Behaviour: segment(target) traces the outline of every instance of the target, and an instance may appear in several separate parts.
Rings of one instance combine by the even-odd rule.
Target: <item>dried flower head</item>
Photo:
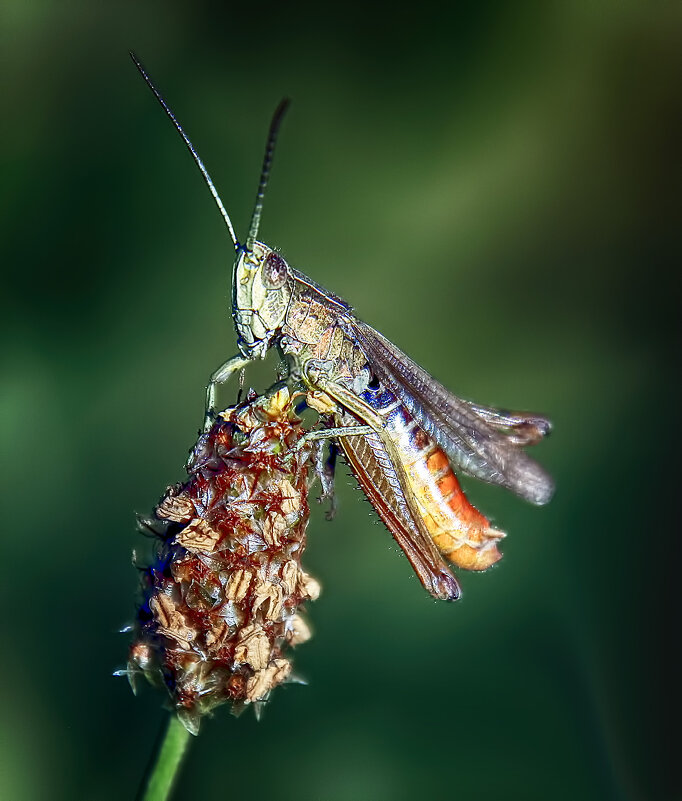
[[[154,519],[142,523],[158,537],[156,560],[143,571],[143,602],[138,611],[127,673],[132,678],[141,671],[153,683],[165,686],[183,724],[196,734],[201,716],[223,703],[230,703],[235,714],[252,703],[257,713],[275,686],[292,678],[287,649],[310,638],[310,629],[298,610],[302,602],[319,597],[320,585],[300,567],[309,515],[307,496],[311,481],[309,447],[296,448],[304,434],[289,389],[284,384],[259,397],[253,393],[246,402],[223,412],[209,431],[201,435],[187,463],[188,481],[168,489],[154,511]]]

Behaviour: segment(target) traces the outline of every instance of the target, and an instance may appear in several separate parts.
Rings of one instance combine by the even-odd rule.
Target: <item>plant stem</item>
[[[154,761],[150,765],[146,777],[146,785],[137,797],[142,801],[166,801],[170,796],[171,790],[186,751],[191,735],[178,719],[175,713],[171,713],[164,733],[160,741]]]

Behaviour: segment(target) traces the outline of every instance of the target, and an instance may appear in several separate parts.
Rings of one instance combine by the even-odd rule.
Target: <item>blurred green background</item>
[[[178,798],[383,799],[672,799],[680,789],[672,744],[677,672],[672,663],[675,544],[672,433],[678,430],[673,357],[678,313],[673,294],[673,256],[679,256],[680,5],[675,3],[523,2],[371,7],[358,14],[340,4],[5,2],[0,7],[2,322],[1,376],[4,626],[0,797],[10,799],[131,799],[165,714],[151,689],[136,699],[112,671],[126,662],[127,639],[116,630],[132,618],[137,577],[130,563],[135,511],[148,512],[168,483],[177,481],[199,425],[207,376],[236,347],[229,310],[232,248],[210,197],[184,148],[127,57],[135,49],[198,147],[242,236],[249,220],[269,116],[282,95],[294,98],[280,142],[260,235],[302,270],[355,305],[357,311],[463,398],[549,413],[556,431],[536,454],[557,478],[558,492],[550,506],[537,510],[501,491],[466,481],[472,500],[508,533],[502,563],[485,575],[460,575],[466,597],[454,606],[429,600],[376,517],[340,471],[340,513],[330,524],[315,507],[305,565],[323,583],[323,596],[308,608],[316,636],[296,653],[296,667],[311,683],[276,691],[261,723],[222,711],[204,725],[179,784]],[[271,363],[255,373],[254,383],[273,375]]]

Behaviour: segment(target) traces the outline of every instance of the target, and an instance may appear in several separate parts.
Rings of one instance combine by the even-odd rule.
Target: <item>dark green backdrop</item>
[[[133,796],[164,714],[152,690],[136,700],[112,671],[125,663],[127,640],[115,631],[133,617],[135,512],[149,510],[167,484],[177,480],[200,421],[206,378],[236,346],[228,309],[231,245],[190,158],[127,58],[136,49],[198,146],[242,235],[250,214],[269,115],[283,94],[294,100],[283,130],[261,231],[293,264],[340,295],[455,392],[479,401],[548,412],[556,432],[537,454],[557,478],[558,492],[548,508],[533,508],[501,491],[466,481],[472,499],[508,533],[502,563],[486,575],[461,575],[465,598],[453,606],[428,599],[389,536],[341,472],[339,518],[329,525],[316,508],[305,565],[323,582],[323,597],[308,609],[316,637],[296,653],[296,666],[311,684],[276,691],[262,723],[221,713],[204,725],[179,786],[178,798],[372,799],[673,799],[672,731],[676,673],[665,650],[674,633],[672,574],[678,529],[664,511],[673,497],[671,438],[678,428],[672,340],[678,324],[671,279],[673,254],[679,255],[679,143],[681,14],[674,3],[489,3],[354,12],[344,4],[6,2],[0,10],[2,321],[3,640],[1,797],[9,799],[127,799]]]

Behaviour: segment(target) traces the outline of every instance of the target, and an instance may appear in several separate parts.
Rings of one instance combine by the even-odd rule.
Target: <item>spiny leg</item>
[[[204,431],[208,431],[211,427],[216,417],[216,404],[215,399],[217,386],[224,383],[236,372],[240,371],[249,364],[249,360],[240,355],[236,355],[229,359],[218,368],[211,376],[206,392],[206,399],[204,425]]]
[[[325,514],[326,520],[332,520],[336,514],[337,506],[337,500],[335,492],[335,473],[338,448],[336,443],[333,439],[329,445],[329,456],[325,459],[324,453],[324,440],[318,439],[313,447],[315,471],[320,480],[322,488],[322,493],[317,499],[320,504],[329,501],[329,507]]]
[[[353,426],[332,428],[316,431],[307,432],[290,451],[284,459],[291,458],[308,443],[313,443],[312,449],[315,471],[320,480],[322,487],[322,494],[317,500],[321,503],[329,499],[330,507],[325,516],[329,521],[335,516],[337,504],[334,488],[334,478],[336,459],[338,449],[334,440],[340,437],[353,436],[361,436],[371,434],[374,430],[369,426],[359,425]],[[324,460],[324,444],[325,440],[331,440],[328,460]]]
[[[335,427],[314,431],[307,432],[289,451],[283,459],[289,460],[309,443],[321,443],[326,440],[333,440],[340,437],[353,436],[363,436],[373,433],[374,429],[371,426],[359,425],[357,426]],[[314,444],[313,452],[316,470],[320,459],[318,448]],[[318,471],[323,488],[323,498],[326,494],[325,489],[325,481],[322,477],[323,469],[322,473]]]
[[[375,429],[367,425],[356,425],[358,426],[335,427],[314,431],[307,432],[296,444],[292,450],[295,452],[300,450],[311,441],[333,439],[338,437],[361,436],[373,433]]]

